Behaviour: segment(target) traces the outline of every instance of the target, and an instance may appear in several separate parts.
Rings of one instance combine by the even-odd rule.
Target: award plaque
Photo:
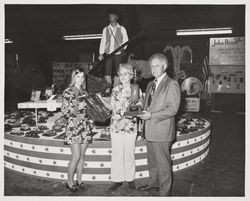
[[[131,117],[139,115],[143,113],[142,110],[142,106],[137,103],[139,103],[140,95],[139,91],[139,87],[137,83],[133,83],[132,85],[131,83],[131,95],[130,99],[131,103],[128,108],[128,110],[123,114],[126,116],[131,116]]]
[[[86,96],[79,97],[79,100],[80,102],[82,98],[86,103],[87,104],[86,107],[87,115],[95,122],[100,122],[104,123],[108,121],[110,119],[111,115],[111,111],[107,108],[106,108],[102,102],[98,97],[96,94],[89,94]]]

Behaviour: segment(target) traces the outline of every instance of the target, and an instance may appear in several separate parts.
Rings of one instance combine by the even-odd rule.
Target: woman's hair
[[[84,74],[84,69],[80,67],[76,67],[73,71],[72,69],[71,80],[69,86],[70,87],[71,87],[75,85],[75,75],[76,75],[83,72]]]
[[[122,63],[124,64],[120,64],[119,67],[117,74],[119,75],[121,70],[122,69],[126,69],[132,76],[134,74],[133,70],[133,66],[132,65],[127,63]]]

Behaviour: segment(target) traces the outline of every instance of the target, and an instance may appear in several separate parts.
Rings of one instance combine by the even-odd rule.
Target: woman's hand
[[[86,102],[84,101],[82,101],[78,103],[78,109],[80,110],[85,109],[86,105]]]
[[[147,120],[151,118],[152,114],[150,112],[146,111],[141,111],[144,113],[140,115],[137,116],[144,120]]]

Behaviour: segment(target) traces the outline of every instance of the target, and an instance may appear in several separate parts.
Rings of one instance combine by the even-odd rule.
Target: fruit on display
[[[33,130],[25,133],[25,137],[39,138],[41,136],[37,135],[40,134],[36,131]]]
[[[4,114],[4,119],[6,119],[10,118],[10,114]]]
[[[24,135],[24,132],[18,131],[20,130],[12,129],[10,133],[10,134],[19,136]]]
[[[11,118],[6,121],[11,124],[12,124],[16,123],[17,119],[14,117]]]
[[[4,124],[4,131],[6,132],[11,131],[12,127],[10,124]]]
[[[40,116],[38,119],[38,123],[47,123],[47,118]]]
[[[58,132],[58,131],[62,131],[62,126],[60,125],[53,125],[52,128],[54,130]]]
[[[37,127],[33,128],[32,131],[36,132],[38,134],[40,134],[44,132]]]
[[[48,113],[45,111],[40,111],[38,114],[42,115],[40,116],[44,118],[48,118]]]
[[[54,124],[56,125],[60,125],[62,127],[66,126],[67,122],[66,118],[63,116],[61,116],[61,117],[56,120],[55,120]]]
[[[38,125],[38,128],[42,131],[43,130],[47,130],[49,128],[46,126],[42,125]]]
[[[13,117],[19,118],[23,117],[23,113],[19,111],[18,111],[11,113],[10,116]]]
[[[21,129],[19,130],[23,131],[27,131],[31,130],[28,124],[22,124],[21,127]]]
[[[191,126],[188,128],[189,132],[195,132],[199,130],[195,127],[195,126]]]
[[[57,135],[57,133],[53,130],[47,130],[47,132],[46,130],[44,134],[41,135],[48,137],[51,137]]]
[[[179,134],[180,135],[196,132],[200,130],[205,128],[206,122],[206,120],[201,118],[194,118],[192,114],[188,113],[187,113],[178,117],[178,121],[176,125],[177,135]]]
[[[35,120],[33,120],[33,119],[29,117],[25,117],[22,121],[23,124],[28,124],[30,126],[35,126],[36,124]]]

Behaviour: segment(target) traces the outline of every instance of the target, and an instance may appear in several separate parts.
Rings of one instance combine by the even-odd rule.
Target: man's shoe
[[[129,189],[134,190],[136,189],[136,186],[134,181],[130,181],[132,182],[128,182],[129,186]]]
[[[138,190],[147,191],[159,191],[159,187],[155,187],[147,185],[142,186],[138,187]]]
[[[118,187],[122,185],[122,182],[114,182],[114,184],[107,190],[112,191],[113,191],[118,188]]]

